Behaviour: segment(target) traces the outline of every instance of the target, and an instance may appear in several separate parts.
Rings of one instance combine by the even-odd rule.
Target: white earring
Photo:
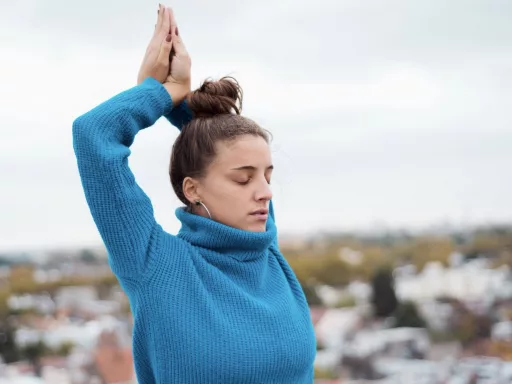
[[[208,214],[210,219],[212,219],[210,212],[206,206],[205,205],[201,200],[197,200],[195,203],[196,206],[202,205],[205,210],[206,210]]]

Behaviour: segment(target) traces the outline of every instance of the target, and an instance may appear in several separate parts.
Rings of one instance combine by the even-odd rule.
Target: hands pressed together
[[[142,83],[146,78],[151,77],[162,83],[170,95],[175,106],[181,102],[191,90],[191,59],[184,45],[177,26],[172,9],[159,4],[158,17],[153,36],[148,46],[138,74],[137,84]]]

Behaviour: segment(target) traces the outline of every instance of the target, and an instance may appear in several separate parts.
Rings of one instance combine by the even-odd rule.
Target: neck
[[[212,219],[211,213],[210,212],[204,203],[200,203],[196,205],[190,208],[192,208],[190,211],[195,214],[203,217],[206,218]]]

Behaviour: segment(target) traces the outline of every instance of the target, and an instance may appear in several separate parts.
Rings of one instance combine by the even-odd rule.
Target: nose
[[[269,201],[271,200],[273,196],[271,187],[269,183],[265,179],[259,183],[258,188],[255,195],[257,201]]]

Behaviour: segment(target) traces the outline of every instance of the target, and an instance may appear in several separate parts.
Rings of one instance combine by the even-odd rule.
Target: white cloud
[[[508,199],[512,192],[512,180],[506,176],[512,160],[511,102],[512,98],[512,28],[508,20],[512,5],[499,1],[408,2],[348,1],[321,0],[312,7],[310,2],[289,0],[280,2],[193,1],[175,5],[181,32],[193,57],[193,83],[197,86],[203,78],[234,74],[245,90],[245,113],[273,132],[276,169],[274,188],[280,232],[307,231],[330,228],[350,229],[385,222],[391,225],[419,226],[449,219],[457,223],[509,219],[512,213]],[[135,83],[138,67],[156,17],[156,3],[118,1],[71,4],[60,0],[3,3],[0,10],[0,34],[10,37],[2,44],[0,101],[3,136],[0,142],[0,249],[45,244],[100,242],[82,193],[71,144],[71,123],[76,116]],[[179,229],[173,210],[179,205],[168,183],[167,170],[169,152],[176,133],[162,118],[154,128],[138,135],[130,162],[139,182],[153,200],[158,220],[171,232]]]

